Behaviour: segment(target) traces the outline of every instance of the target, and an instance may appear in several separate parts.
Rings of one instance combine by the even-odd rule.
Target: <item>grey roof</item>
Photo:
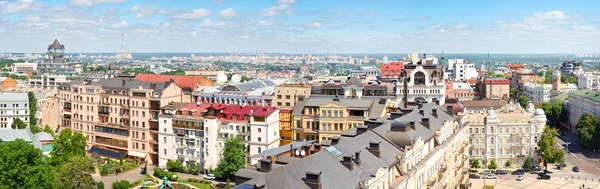
[[[5,142],[12,141],[17,140],[15,139],[20,139],[24,140],[28,142],[32,142],[34,139],[33,133],[28,129],[17,129],[7,128],[4,128],[0,129],[0,139]]]
[[[23,102],[28,102],[28,94],[26,93],[0,93],[0,101],[5,102],[15,102],[19,101]]]
[[[229,86],[233,86],[237,87],[240,91],[240,92],[245,93],[253,91],[253,90],[265,87],[274,87],[275,85],[275,83],[273,81],[269,80],[251,80],[251,81],[240,83],[232,83],[224,86],[222,87]]]
[[[309,141],[303,141],[293,142],[289,144],[285,145],[275,148],[264,151],[261,153],[256,154],[249,157],[263,157],[276,156],[288,151],[290,151],[290,145],[293,145],[293,148],[296,149],[306,144],[310,144],[316,142],[313,140]]]
[[[53,141],[54,139],[52,135],[48,133],[44,132],[40,132],[36,134],[34,134],[34,138],[36,138],[38,140],[42,140],[47,141],[51,140]]]
[[[132,78],[128,79],[104,79],[92,82],[92,85],[101,86],[108,90],[106,91],[108,92],[113,89],[118,90],[124,90],[128,91],[131,89],[136,89],[140,87],[144,89],[150,89],[150,85],[154,83],[156,86],[155,90],[160,91],[160,90],[165,88],[166,87],[165,82],[148,82],[140,81],[136,79]],[[125,81],[125,85],[123,85],[123,80]]]

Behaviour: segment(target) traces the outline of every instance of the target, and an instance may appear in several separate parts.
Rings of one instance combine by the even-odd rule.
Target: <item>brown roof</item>
[[[56,38],[52,44],[48,46],[48,49],[54,48],[55,49],[64,49],[64,45],[61,45]]]
[[[147,74],[138,74],[135,78],[141,81],[152,82],[162,82],[169,81],[172,79],[176,85],[182,88],[187,88],[194,89],[194,90],[199,86],[213,86],[214,82],[202,76],[187,76],[169,75]]]
[[[491,107],[496,109],[504,106],[505,104],[506,106],[506,101],[500,100],[467,100],[462,102],[465,107],[468,108],[489,108]]]

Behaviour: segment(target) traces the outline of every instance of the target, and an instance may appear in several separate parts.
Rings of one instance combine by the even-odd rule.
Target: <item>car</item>
[[[476,174],[470,174],[469,177],[471,179],[481,179],[481,176]]]
[[[488,174],[486,175],[485,175],[484,179],[496,179],[498,178],[494,175],[492,174]]]
[[[480,173],[483,173],[484,175],[491,174],[492,174],[492,171],[490,170],[484,170],[484,171]]]
[[[496,170],[495,173],[497,175],[505,175],[508,173],[504,170]]]
[[[518,181],[522,181],[524,179],[524,175],[518,175],[516,179]]]
[[[513,170],[512,175],[524,175],[525,174],[525,170],[521,169],[518,169],[514,171]]]
[[[562,169],[567,167],[567,164],[563,163],[560,163],[556,165],[558,169]]]
[[[203,178],[206,180],[214,180],[216,177],[212,174],[208,174]]]
[[[576,172],[580,172],[580,169],[576,166],[572,168],[572,171]]]
[[[536,168],[534,169],[533,169],[532,173],[535,174],[545,173],[544,172],[541,168]]]
[[[552,171],[548,170],[544,170],[543,172],[547,174],[549,174],[554,173]]]
[[[538,179],[546,180],[550,180],[551,176],[547,174],[543,173],[539,173],[541,174],[538,174]]]

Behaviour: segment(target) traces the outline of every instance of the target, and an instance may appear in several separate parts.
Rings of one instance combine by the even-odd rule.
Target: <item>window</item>
[[[163,143],[166,144],[167,142],[167,141],[166,137],[163,137],[164,141]]]
[[[258,153],[261,153],[262,152],[261,147],[258,147]]]
[[[281,99],[282,97],[282,95],[277,95],[277,99]]]
[[[261,137],[258,137],[258,142],[261,142],[262,141]]]
[[[277,102],[277,106],[282,106],[282,103],[281,102]]]
[[[291,99],[291,96],[290,95],[286,95],[286,99]]]
[[[164,149],[164,155],[168,154],[167,153],[167,149]]]
[[[291,103],[289,102],[287,102],[286,101],[285,106],[291,106]]]
[[[142,150],[145,150],[145,144],[142,144]]]
[[[258,132],[261,132],[261,128],[258,128]]]
[[[494,144],[494,137],[491,137],[490,142],[490,144]]]

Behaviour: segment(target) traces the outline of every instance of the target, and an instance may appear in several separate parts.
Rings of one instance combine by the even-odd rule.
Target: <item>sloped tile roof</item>
[[[202,76],[187,76],[169,75],[147,74],[138,74],[136,77],[137,80],[148,82],[162,82],[169,81],[173,79],[175,84],[182,88],[196,89],[198,86],[196,85],[206,86],[210,86],[214,85],[214,82]]]

